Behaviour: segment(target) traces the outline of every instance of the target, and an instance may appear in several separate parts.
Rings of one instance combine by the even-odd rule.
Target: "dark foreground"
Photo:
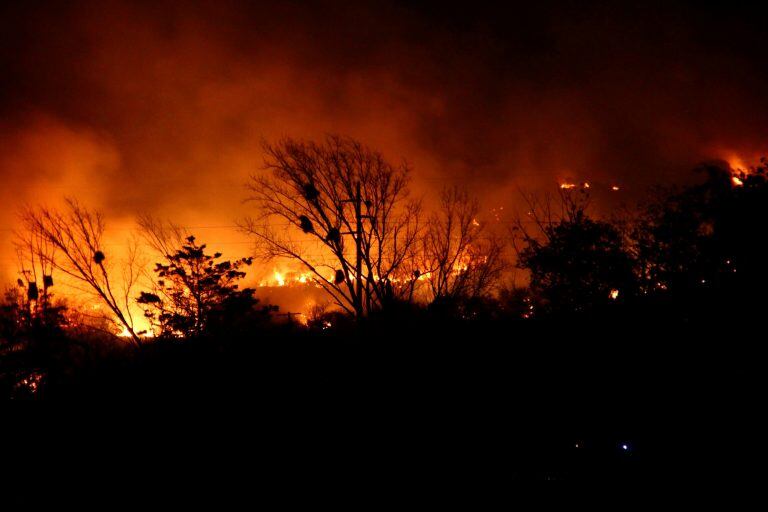
[[[208,499],[213,503],[242,498],[257,503],[264,492],[281,494],[285,500],[310,499],[318,493],[349,499],[359,492],[367,493],[364,503],[376,502],[411,488],[429,492],[502,492],[512,482],[530,480],[589,480],[603,482],[739,481],[761,477],[749,464],[760,456],[761,399],[765,381],[757,338],[745,328],[642,325],[629,329],[617,322],[586,323],[551,325],[527,323],[452,324],[438,328],[407,325],[393,338],[391,325],[373,325],[333,334],[275,330],[259,339],[204,340],[155,345],[60,383],[43,401],[6,401],[2,428],[6,497],[27,504],[110,500],[104,503],[163,499],[167,504]]]

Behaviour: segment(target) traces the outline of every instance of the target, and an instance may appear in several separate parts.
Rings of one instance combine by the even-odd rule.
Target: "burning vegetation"
[[[133,497],[142,504],[191,500],[198,508],[214,474],[229,485],[213,497],[218,509],[241,486],[253,502],[255,485],[277,481],[316,497],[295,475],[334,479],[323,491],[363,488],[372,482],[458,482],[457,489],[476,479],[484,491],[519,477],[612,479],[617,474],[650,476],[685,471],[737,473],[740,456],[752,480],[757,434],[748,433],[765,387],[760,340],[768,277],[763,230],[768,221],[768,161],[762,160],[768,131],[768,27],[757,3],[645,2],[354,2],[42,0],[0,5],[0,285],[0,400],[64,403],[67,414],[46,418],[46,403],[23,406],[2,423],[4,481],[19,508],[34,509],[39,495],[60,502],[106,491],[102,504]],[[163,426],[151,404],[175,417],[186,402],[202,417]],[[73,459],[103,475],[114,490],[67,468]],[[360,487],[327,465],[338,461],[363,481]],[[167,489],[171,500],[142,499],[146,488]],[[421,429],[419,412],[440,424]],[[116,406],[121,418],[106,418],[103,411]],[[384,436],[367,431],[367,425],[383,425]]]
[[[460,320],[499,319],[526,321],[626,309],[657,298],[733,290],[765,279],[759,257],[747,247],[744,218],[760,218],[767,190],[765,161],[748,171],[717,164],[704,167],[706,182],[680,191],[668,190],[621,219],[601,219],[590,214],[590,184],[561,184],[556,195],[523,194],[527,212],[509,226],[500,220],[501,210],[492,210],[489,222],[483,219],[481,204],[459,188],[444,188],[433,211],[425,213],[422,202],[409,195],[410,168],[390,164],[382,155],[347,137],[331,137],[320,143],[286,140],[267,146],[265,168],[251,178],[249,203],[257,213],[238,225],[254,241],[255,253],[235,260],[224,259],[221,252],[212,253],[187,229],[147,215],[140,218],[126,257],[115,258],[112,244],[105,242],[105,218],[72,199],[61,209],[26,207],[16,242],[20,277],[6,297],[3,341],[5,354],[21,351],[41,332],[59,336],[107,336],[127,340],[137,347],[162,340],[187,340],[257,331],[272,322],[286,322],[308,330],[331,331],[372,317],[410,315],[422,310]],[[34,394],[45,381],[44,369],[31,367],[14,374],[13,390]],[[260,297],[276,297],[278,289],[297,294],[299,306],[284,309],[260,301]],[[268,270],[262,279],[251,279],[253,286],[242,286],[252,266]],[[521,287],[511,280],[520,269],[527,283]]]

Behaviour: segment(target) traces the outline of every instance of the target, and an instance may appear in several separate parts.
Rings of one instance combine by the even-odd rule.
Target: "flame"
[[[43,380],[43,374],[37,371],[33,371],[25,377],[16,383],[14,387],[16,390],[25,389],[30,393],[33,394],[37,393],[40,385]]]
[[[113,328],[112,333],[121,338],[132,338],[131,334],[127,327],[123,326],[117,316],[102,303],[95,302],[72,300],[65,314],[68,325],[75,327],[90,325],[93,321],[97,322],[105,320],[112,323]],[[132,325],[134,331],[140,338],[151,338],[155,336],[154,328],[150,320],[145,316],[144,311],[138,303],[131,303],[123,312],[128,320]]]
[[[140,338],[153,338],[155,335],[151,327],[144,329],[134,326],[135,331]],[[123,327],[121,331],[116,336],[123,338],[128,338],[132,337],[127,327]]]
[[[732,152],[729,152],[724,158],[728,164],[731,170],[731,181],[734,187],[740,187],[744,185],[743,178],[751,173],[751,169],[742,156]]]
[[[620,187],[616,185],[612,185],[614,186],[611,186],[611,190],[614,191],[619,191],[620,189]]]
[[[590,183],[585,181],[580,184],[575,183],[565,181],[567,182],[563,182],[559,185],[560,189],[567,190],[573,189],[579,187],[579,186],[584,189],[588,189],[591,187]]]
[[[728,163],[732,170],[744,173],[748,171],[749,167],[744,161],[741,157],[735,154],[731,154],[725,159]]]
[[[612,289],[609,294],[609,298],[613,300],[617,300],[619,296],[619,290],[617,289]]]
[[[263,287],[282,287],[294,285],[301,285],[313,283],[315,276],[310,272],[300,272],[292,270],[275,268],[270,277],[263,279],[259,282],[258,286]]]

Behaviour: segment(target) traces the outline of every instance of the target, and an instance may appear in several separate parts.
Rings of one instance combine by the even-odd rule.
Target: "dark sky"
[[[516,187],[542,189],[564,179],[621,184],[628,196],[652,183],[687,179],[694,164],[712,158],[752,160],[768,149],[768,18],[747,2],[701,7],[698,2],[536,2],[502,7],[475,1],[449,8],[446,3],[328,2],[218,2],[6,2],[0,9],[0,166],[3,185],[0,198],[7,206],[75,194],[117,218],[127,218],[147,209],[191,223],[229,223],[244,210],[242,182],[262,162],[258,141],[286,135],[317,138],[330,131],[356,136],[394,159],[406,158],[415,166],[416,192],[427,193],[444,181],[464,184],[483,196],[488,207],[515,203]],[[13,225],[12,214],[0,215],[3,229]]]

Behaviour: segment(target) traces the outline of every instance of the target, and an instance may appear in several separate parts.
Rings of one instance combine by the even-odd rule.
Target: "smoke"
[[[226,246],[229,257],[248,249],[233,231],[215,230],[247,212],[243,182],[261,165],[260,141],[285,136],[316,139],[332,132],[353,135],[395,160],[406,158],[415,169],[415,193],[428,195],[445,184],[459,183],[482,197],[487,208],[516,205],[517,189],[542,190],[565,178],[620,185],[627,201],[651,183],[688,180],[688,171],[701,160],[736,155],[748,162],[764,151],[768,126],[767,70],[764,65],[768,40],[761,15],[738,5],[708,8],[675,2],[611,5],[562,2],[502,8],[476,4],[458,10],[439,4],[381,3],[109,2],[21,2],[2,8],[0,107],[0,171],[4,209],[0,217],[4,236],[14,225],[13,208],[25,201],[52,201],[69,194],[105,211],[112,225],[125,226],[138,213],[150,212],[207,230],[198,235]]]

